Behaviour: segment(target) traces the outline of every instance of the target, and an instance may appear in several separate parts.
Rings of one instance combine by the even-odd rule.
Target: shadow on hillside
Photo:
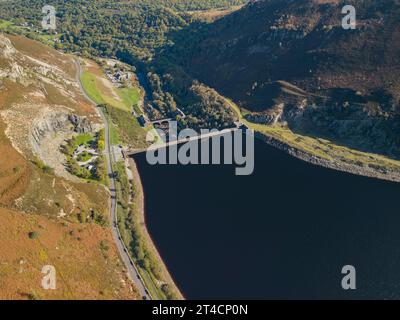
[[[330,110],[321,109],[298,122],[294,121],[288,123],[289,127],[294,133],[316,139],[320,138],[328,140],[337,145],[363,152],[384,155],[396,160],[400,160],[400,131],[400,116],[392,116],[390,120],[381,115],[371,116],[364,110],[367,104],[371,102],[376,105],[390,105],[390,97],[384,92],[376,92],[361,98],[354,90],[338,88],[323,92],[317,99],[317,94],[310,94],[312,102],[321,105],[328,102],[331,106]],[[229,23],[229,15],[211,24],[199,21],[189,24],[186,28],[170,31],[167,36],[173,42],[157,49],[155,53],[154,64],[163,74],[169,73],[173,75],[174,92],[184,93],[194,80],[198,80],[211,87],[215,87],[212,78],[212,73],[205,79],[196,73],[195,68],[191,64],[199,55],[200,51],[207,49],[203,41],[207,39],[214,39]],[[305,97],[309,98],[308,94],[289,83],[283,84],[276,82],[271,82],[270,84],[254,91],[254,100],[257,104],[253,112],[262,112],[267,110],[266,106],[273,106],[280,102],[285,102],[296,106]],[[219,85],[216,90],[239,104],[238,98],[231,94],[232,90]],[[347,102],[351,103],[357,107],[346,109],[342,107]],[[185,103],[183,98],[179,103]]]

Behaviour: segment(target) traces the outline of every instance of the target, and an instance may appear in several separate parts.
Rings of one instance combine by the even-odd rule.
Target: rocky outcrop
[[[283,122],[284,120],[285,114],[285,106],[284,102],[279,104],[275,105],[270,111],[262,113],[251,113],[247,114],[244,116],[246,120],[253,123],[271,125],[277,124],[279,122]]]
[[[250,122],[260,124],[273,125],[281,121],[282,114],[281,112],[279,113],[259,114],[249,114],[245,116],[245,119]]]
[[[55,112],[43,118],[37,119],[34,122],[31,129],[31,143],[35,152],[39,150],[43,139],[47,136],[53,136],[61,134],[85,133],[89,133],[93,131],[93,127],[89,120],[85,117],[81,117],[73,114],[67,114],[63,112]]]
[[[82,117],[72,114],[70,115],[68,115],[68,119],[73,126],[74,128],[74,132],[79,133],[86,133],[91,132],[94,130],[92,125],[90,121],[89,121],[87,117]]]
[[[276,123],[277,121],[277,116],[273,114],[249,114],[245,116],[245,118],[246,120],[253,123],[270,125]]]
[[[6,58],[10,58],[14,55],[16,54],[16,50],[9,39],[6,37],[0,34],[0,56]]]
[[[15,99],[0,99],[0,118],[6,125],[5,133],[16,150],[28,160],[40,159],[47,165],[54,169],[55,174],[69,179],[73,179],[65,169],[65,157],[60,151],[60,146],[75,134],[89,133],[98,131],[101,127],[100,120],[94,108],[88,108],[82,97],[79,85],[70,69],[75,67],[75,63],[71,57],[60,53],[31,40],[16,37],[10,38],[0,33],[0,95],[7,89]],[[32,45],[36,50],[24,50]]]
[[[8,38],[0,34],[0,59],[2,60],[2,64],[0,68],[0,78],[8,78],[14,81],[22,77],[26,76],[25,69],[16,61],[22,58],[18,55],[18,51],[14,47],[11,42]]]
[[[98,126],[92,124],[90,120],[86,117],[83,117],[61,111],[49,112],[43,117],[35,119],[32,124],[29,137],[31,150],[33,151],[34,155],[41,159],[45,163],[54,169],[55,174],[72,181],[79,181],[76,177],[72,176],[65,168],[65,156],[60,150],[60,146],[65,143],[66,140],[71,138],[74,134],[91,133],[99,130]]]
[[[60,132],[71,131],[71,124],[68,120],[68,116],[63,113],[59,112],[49,115],[51,116],[43,118],[35,120],[31,129],[31,143],[34,150],[37,151],[38,148],[40,148],[41,143],[45,136],[50,134],[52,135],[56,134]]]

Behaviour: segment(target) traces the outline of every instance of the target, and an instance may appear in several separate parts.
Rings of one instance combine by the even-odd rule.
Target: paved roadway
[[[127,269],[129,276],[134,283],[139,292],[140,296],[144,299],[150,299],[152,298],[143,281],[133,261],[128,252],[129,252],[122,240],[118,226],[117,209],[117,197],[115,185],[115,181],[112,168],[113,162],[115,161],[113,152],[111,152],[110,142],[109,127],[108,119],[107,119],[100,108],[98,110],[105,125],[105,153],[107,165],[107,169],[110,182],[111,202],[111,212],[112,230],[113,236],[121,258]],[[89,102],[97,108],[97,103],[93,100],[90,97],[86,92],[81,82],[82,68],[78,59],[75,59],[76,67],[76,79],[79,84],[82,93]]]

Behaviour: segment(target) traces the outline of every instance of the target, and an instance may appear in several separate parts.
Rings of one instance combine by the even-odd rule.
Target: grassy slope
[[[95,138],[90,134],[81,134],[76,136],[75,137],[75,146],[78,147],[80,145],[86,145]]]
[[[118,94],[119,100],[114,96],[109,95],[105,93],[101,90],[101,86],[99,76],[87,71],[83,73],[82,78],[81,78],[84,86],[88,93],[98,104],[102,104],[106,103],[116,108],[118,108],[124,111],[130,112],[133,106],[139,102],[140,96],[138,88],[113,88],[114,94]]]
[[[110,107],[108,106],[105,111],[105,114],[111,119],[114,126],[111,131],[111,140],[115,143],[117,139],[133,148],[142,148],[146,147],[146,132],[139,124],[136,119],[131,114],[121,110],[118,108]]]
[[[88,94],[97,104],[101,104],[105,103],[105,101],[103,97],[97,88],[96,83],[96,79],[97,81],[96,75],[92,74],[89,72],[84,72],[81,77],[81,80],[85,90]]]
[[[9,21],[1,20],[0,21],[0,30],[6,30],[4,29],[8,28],[13,25],[13,23]]]
[[[291,146],[299,149],[324,159],[335,162],[341,161],[359,166],[366,166],[391,169],[400,170],[400,161],[394,160],[387,157],[376,154],[369,153],[358,151],[336,144],[331,141],[323,139],[304,136],[292,132],[289,128],[277,125],[272,126],[252,123],[244,119],[240,108],[230,100],[226,99],[240,117],[242,122],[252,129],[259,132],[277,139],[286,143]]]
[[[189,14],[195,19],[203,20],[211,22],[221,18],[225,16],[241,9],[244,5],[244,4],[241,5],[233,6],[229,8],[217,8],[205,10],[190,11],[186,12]]]
[[[125,105],[130,106],[132,106],[137,105],[140,99],[140,95],[139,90],[138,88],[122,88],[118,90],[119,94],[123,101]]]
[[[91,68],[87,68],[81,77],[83,85],[86,91],[95,102],[99,104],[107,104],[109,107],[105,111],[112,123],[110,130],[111,136],[111,144],[115,145],[121,142],[136,148],[140,148],[146,146],[145,142],[146,132],[139,124],[136,118],[131,113],[132,107],[138,104],[140,97],[139,88],[112,88],[110,82],[106,88],[103,82],[108,81],[98,66],[91,66]],[[115,97],[116,95],[121,98],[117,100]]]

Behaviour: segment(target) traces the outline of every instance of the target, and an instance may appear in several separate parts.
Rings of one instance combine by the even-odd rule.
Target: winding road
[[[115,185],[115,180],[113,172],[114,154],[111,150],[110,140],[109,125],[108,119],[104,114],[101,109],[97,108],[98,104],[87,94],[81,81],[82,69],[81,65],[78,59],[75,59],[76,69],[76,79],[84,96],[90,103],[96,107],[105,125],[105,153],[107,165],[107,171],[110,182],[111,204],[111,209],[112,230],[113,236],[121,258],[128,272],[128,274],[138,290],[140,295],[144,299],[152,299],[152,298],[144,283],[134,262],[130,255],[128,250],[123,241],[118,227],[117,206],[117,195]]]

